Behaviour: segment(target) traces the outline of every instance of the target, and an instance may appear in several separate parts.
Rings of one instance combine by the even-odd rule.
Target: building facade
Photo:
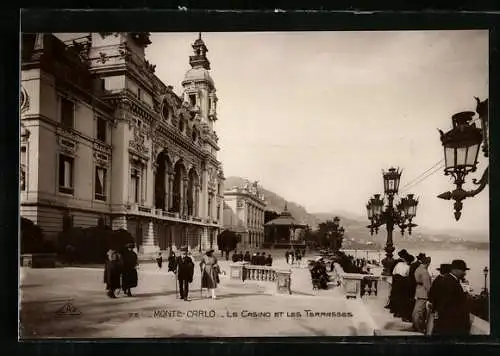
[[[259,191],[257,182],[251,183],[247,182],[241,187],[234,187],[224,191],[224,215],[223,219],[224,225],[224,229],[229,229],[240,234],[241,238],[238,248],[256,248],[261,247],[264,241],[264,213],[266,205],[263,193]]]
[[[21,215],[39,225],[47,237],[55,238],[61,232],[73,227],[91,227],[103,222],[115,229],[127,229],[135,238],[139,251],[146,254],[186,244],[192,249],[202,250],[216,244],[216,237],[222,225],[224,171],[216,156],[219,149],[215,126],[217,118],[217,99],[215,86],[210,74],[210,63],[206,55],[208,50],[200,36],[192,45],[194,53],[189,59],[190,67],[182,83],[184,93],[178,96],[154,74],[156,68],[145,59],[145,49],[151,42],[148,33],[93,33],[68,35],[38,34],[22,34],[20,183],[21,187]]]

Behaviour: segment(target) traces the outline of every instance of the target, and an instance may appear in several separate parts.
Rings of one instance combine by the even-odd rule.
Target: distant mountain
[[[353,246],[379,248],[385,245],[386,236],[385,227],[379,228],[379,233],[370,237],[370,230],[366,227],[369,223],[368,218],[356,214],[339,210],[329,213],[320,212],[314,213],[310,213],[301,205],[287,200],[279,195],[259,185],[259,187],[264,194],[267,204],[266,210],[273,210],[280,214],[283,210],[286,203],[288,209],[297,221],[309,225],[312,229],[316,229],[319,223],[332,219],[337,215],[340,219],[340,224],[344,227],[346,232],[344,240],[349,244]],[[406,232],[404,237],[401,236],[400,229],[396,227],[393,234],[394,243],[405,248],[411,248],[426,247],[450,249],[462,246],[468,248],[488,248],[489,244],[488,234],[483,232],[473,233],[458,231],[441,231],[418,227],[413,230],[413,234],[409,237]],[[225,189],[230,189],[236,186],[240,186],[245,183],[245,179],[240,177],[232,176],[225,179]]]

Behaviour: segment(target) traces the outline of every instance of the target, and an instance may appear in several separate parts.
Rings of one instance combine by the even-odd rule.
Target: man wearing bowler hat
[[[432,309],[435,313],[434,320],[434,326],[433,335],[469,335],[471,326],[470,313],[466,294],[461,286],[460,281],[464,278],[468,268],[464,260],[452,260],[450,267],[450,272],[442,277],[429,297],[432,304]]]
[[[188,254],[188,247],[184,245],[181,249],[182,255],[178,258],[177,263],[177,277],[179,282],[180,298],[186,301],[191,301],[188,297],[189,291],[189,283],[192,283],[194,272],[194,263],[192,259]]]
[[[450,266],[452,266],[449,263],[445,264],[440,264],[440,268],[437,268],[440,274],[436,277],[434,279],[431,284],[431,287],[428,294],[428,302],[426,306],[428,314],[426,335],[432,335],[434,327],[435,316],[438,316],[435,314],[436,306],[436,297],[444,293],[441,291],[443,282],[444,278],[445,280],[446,275],[450,273]]]

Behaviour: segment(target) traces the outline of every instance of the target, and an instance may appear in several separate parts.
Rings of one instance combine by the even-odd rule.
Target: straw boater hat
[[[180,251],[185,252],[189,251],[188,250],[188,247],[186,246],[182,246],[180,249]]]
[[[214,249],[212,248],[208,248],[210,249],[207,249],[206,253],[208,253],[206,254],[210,253],[214,252]]]

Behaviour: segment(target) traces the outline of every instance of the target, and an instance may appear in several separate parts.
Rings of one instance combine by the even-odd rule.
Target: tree
[[[318,225],[317,233],[320,241],[320,245],[324,247],[328,247],[336,251],[340,249],[342,245],[344,234],[344,228],[338,224],[340,220],[337,216],[334,219],[323,222]]]
[[[275,212],[270,210],[266,210],[264,213],[264,224],[279,217],[281,215]]]
[[[55,247],[51,241],[45,239],[42,229],[32,221],[26,218],[21,217],[21,239],[20,244],[21,250],[21,254],[30,253],[50,253],[55,252]]]

